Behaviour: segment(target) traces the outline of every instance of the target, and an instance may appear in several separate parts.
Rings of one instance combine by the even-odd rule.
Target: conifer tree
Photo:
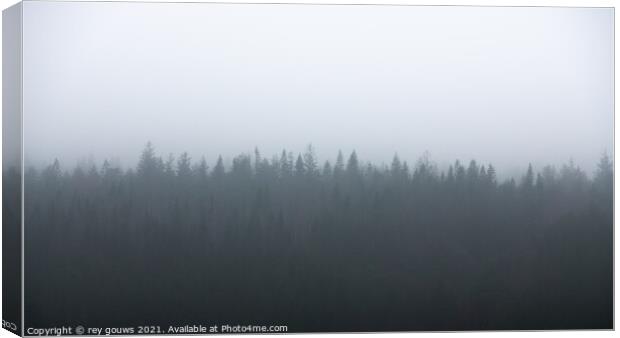
[[[330,178],[332,174],[332,167],[328,159],[323,166],[322,176],[326,178]]]
[[[305,172],[305,165],[301,155],[298,155],[298,157],[295,166],[295,175],[299,177],[303,176]]]
[[[303,155],[303,160],[306,174],[311,177],[318,175],[318,166],[313,145],[309,144],[306,149],[306,150]]]
[[[334,168],[334,176],[337,177],[341,177],[344,171],[344,160],[343,156],[342,151],[339,150]]]
[[[212,174],[213,179],[217,181],[222,180],[225,174],[225,170],[222,157],[223,156],[219,155],[215,166],[213,170],[211,176]]]
[[[359,161],[355,149],[351,154],[347,163],[347,167],[346,169],[348,174],[352,176],[355,176],[359,174]]]

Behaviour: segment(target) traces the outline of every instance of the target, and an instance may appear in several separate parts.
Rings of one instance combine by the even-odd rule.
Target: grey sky
[[[133,165],[145,143],[150,139],[161,153],[188,151],[195,159],[204,154],[211,165],[220,152],[226,158],[258,148],[268,157],[284,148],[299,152],[311,141],[321,159],[333,159],[340,148],[346,153],[356,149],[362,159],[388,163],[395,152],[412,163],[427,149],[437,162],[476,159],[509,170],[532,164],[560,164],[571,158],[590,172],[601,154],[613,148],[613,9],[277,5],[27,2],[24,6],[24,110],[26,162],[36,164],[47,163],[57,157],[70,164],[91,154],[95,159],[118,158],[124,166]]]

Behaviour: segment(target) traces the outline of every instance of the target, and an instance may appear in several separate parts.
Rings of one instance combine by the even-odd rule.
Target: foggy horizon
[[[175,169],[180,156],[185,152],[189,156],[192,166],[196,166],[204,158],[208,167],[208,172],[212,171],[221,155],[225,170],[231,170],[234,158],[241,156],[248,156],[254,163],[255,157],[255,151],[258,150],[261,158],[271,161],[275,158],[280,159],[283,150],[287,155],[292,153],[294,161],[299,156],[303,156],[308,146],[312,146],[314,153],[318,153],[317,149],[311,144],[306,145],[305,150],[296,152],[286,149],[270,154],[265,153],[256,147],[250,150],[233,155],[227,155],[217,154],[213,160],[209,160],[205,154],[192,154],[184,151],[177,153],[162,153],[155,144],[147,141],[141,151],[135,155],[135,159],[130,163],[125,163],[117,157],[103,158],[97,158],[92,155],[79,157],[73,162],[63,162],[60,158],[55,158],[46,163],[35,164],[31,163],[25,163],[26,169],[33,168],[41,170],[53,164],[55,160],[59,161],[60,169],[65,172],[70,173],[77,168],[84,170],[90,170],[93,166],[100,170],[106,161],[113,168],[118,168],[124,171],[129,170],[135,171],[142,152],[149,142],[157,155],[164,163],[172,158]],[[372,165],[374,169],[389,169],[395,156],[413,172],[416,168],[420,160],[426,159],[434,166],[438,174],[446,174],[449,168],[457,162],[467,167],[472,160],[478,164],[487,167],[491,165],[497,169],[496,163],[489,161],[481,161],[475,158],[457,158],[452,161],[437,161],[431,152],[427,151],[412,159],[403,158],[398,152],[393,153],[388,161],[375,162],[366,158],[353,148],[351,151],[340,150],[346,163],[352,152],[356,152],[362,167]],[[583,171],[589,177],[593,177],[598,169],[597,165],[603,156],[608,156],[611,160],[613,154],[607,153],[601,153],[596,162],[592,164],[593,170],[589,171],[577,163],[571,158],[559,163],[540,164],[529,162],[517,163],[510,167],[498,169],[497,176],[502,181],[513,179],[520,180],[523,176],[530,164],[535,173],[541,173],[545,167],[550,166],[559,171],[563,166],[572,164]],[[316,157],[320,168],[327,162],[333,166],[337,158],[338,152],[332,156],[322,157]]]
[[[412,166],[427,151],[442,170],[455,161],[492,163],[501,175],[521,174],[530,162],[539,171],[544,165],[560,166],[571,159],[591,176],[602,153],[613,154],[613,10],[602,8],[552,8],[325,6],[201,4],[63,3],[25,3],[24,8],[24,144],[26,165],[45,166],[57,158],[69,168],[91,157],[98,163],[113,158],[124,168],[134,167],[146,141],[151,141],[162,158],[187,151],[195,161],[204,155],[211,168],[220,154],[228,164],[234,156],[259,149],[267,159],[285,149],[298,155],[311,142],[319,159],[333,162],[339,149],[346,155],[355,149],[363,161],[389,165],[395,153]]]

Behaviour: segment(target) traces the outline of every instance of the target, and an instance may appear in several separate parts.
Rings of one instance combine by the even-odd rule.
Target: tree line
[[[472,160],[466,164],[457,161],[442,171],[425,154],[413,166],[395,156],[389,167],[362,162],[355,151],[345,157],[340,151],[335,162],[320,163],[311,145],[297,156],[285,151],[269,159],[259,153],[238,155],[227,167],[220,156],[211,169],[204,158],[194,162],[187,153],[162,159],[149,142],[135,167],[124,171],[106,161],[101,165],[63,171],[58,160],[43,169],[29,168],[25,171],[26,294],[27,327],[85,323],[109,327],[145,323],[213,323],[284,324],[292,331],[331,331],[610,328],[612,321],[613,162],[604,154],[592,178],[572,162],[558,167],[548,166],[536,171],[530,164],[522,176],[498,182],[496,168]]]

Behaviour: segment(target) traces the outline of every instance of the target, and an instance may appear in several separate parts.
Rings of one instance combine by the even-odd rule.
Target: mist
[[[204,155],[211,168],[220,153],[228,163],[239,153],[253,153],[255,146],[268,158],[283,151],[301,152],[312,142],[319,159],[333,161],[339,149],[346,153],[356,150],[362,160],[389,164],[394,154],[412,163],[427,150],[441,168],[457,159],[493,163],[499,174],[521,171],[531,162],[537,170],[544,164],[560,164],[572,159],[590,174],[603,153],[613,152],[613,9],[601,8],[496,8],[492,7],[255,5],[213,4],[24,2],[24,41],[23,96],[25,164],[46,166],[56,158],[69,167],[89,157],[96,161],[115,159],[122,167],[134,167],[145,144],[150,140],[159,154],[188,152],[195,160]]]

